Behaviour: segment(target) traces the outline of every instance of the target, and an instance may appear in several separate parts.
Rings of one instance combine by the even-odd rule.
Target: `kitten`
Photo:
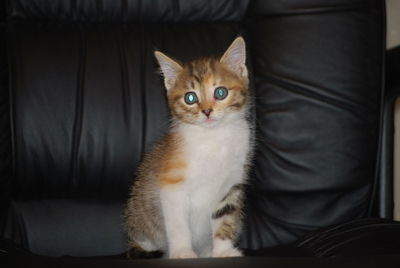
[[[169,131],[150,153],[146,154],[138,169],[138,173],[131,190],[131,194],[127,204],[125,216],[130,248],[128,254],[131,258],[156,256],[164,252],[171,258],[218,257],[241,256],[241,252],[233,246],[240,232],[245,182],[252,149],[251,134],[251,127],[247,119],[249,107],[248,72],[245,64],[246,56],[244,38],[237,37],[220,59],[208,58],[195,60],[182,65],[156,50],[155,55],[161,68],[168,97],[168,103],[172,117],[172,124]]]

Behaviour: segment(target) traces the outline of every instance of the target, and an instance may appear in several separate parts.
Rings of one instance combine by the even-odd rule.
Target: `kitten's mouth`
[[[208,127],[214,126],[217,122],[218,120],[216,118],[210,117],[206,117],[208,118],[204,118],[202,121],[202,125]]]

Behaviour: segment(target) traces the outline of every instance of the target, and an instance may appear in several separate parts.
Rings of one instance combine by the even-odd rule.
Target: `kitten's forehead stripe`
[[[211,60],[207,62],[209,63],[208,64],[210,72],[213,73],[215,72],[214,67],[214,62],[215,61]]]
[[[201,83],[201,79],[200,78],[197,74],[193,74],[194,79],[200,84]]]
[[[192,75],[194,79],[200,84],[201,82],[201,74],[200,74],[198,66],[195,63],[197,62],[192,62],[190,65],[192,66],[191,71],[191,77]]]

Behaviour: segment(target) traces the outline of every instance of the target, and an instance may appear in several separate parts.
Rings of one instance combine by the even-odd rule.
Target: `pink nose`
[[[208,117],[209,117],[210,113],[214,110],[210,109],[205,109],[207,110],[202,110],[203,113]]]

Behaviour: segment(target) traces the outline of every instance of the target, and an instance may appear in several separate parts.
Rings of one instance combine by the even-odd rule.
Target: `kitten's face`
[[[185,123],[200,125],[206,127],[212,127],[232,118],[243,116],[245,110],[248,102],[248,85],[247,70],[245,64],[245,48],[243,39],[239,37],[235,40],[221,59],[214,59],[212,58],[196,60],[183,65],[180,65],[160,52],[156,52],[156,56],[160,64],[164,77],[164,82],[167,89],[168,101],[171,112],[175,119]]]
[[[248,95],[247,82],[241,79],[225,66],[215,59],[204,59],[194,61],[184,65],[180,73],[174,86],[168,92],[168,98],[169,106],[173,115],[178,119],[187,123],[208,126],[213,126],[226,117],[232,116],[242,109],[247,103]]]

